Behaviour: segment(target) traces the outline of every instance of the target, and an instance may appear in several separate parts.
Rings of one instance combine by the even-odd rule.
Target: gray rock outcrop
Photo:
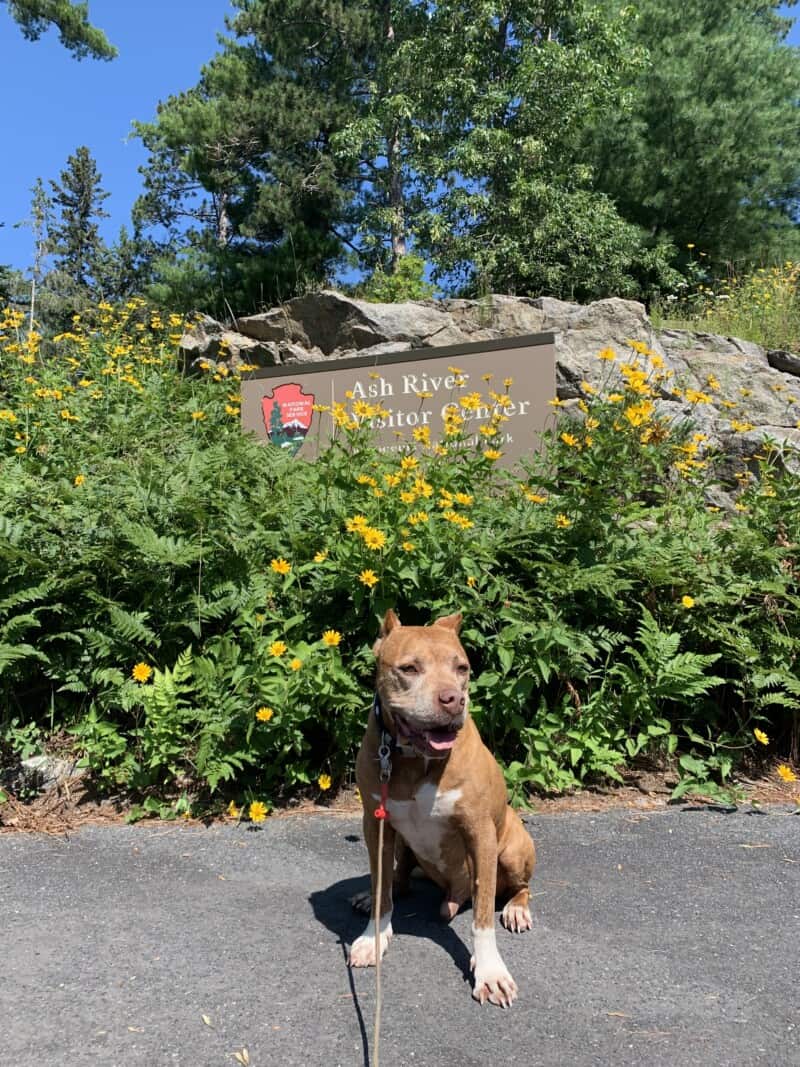
[[[800,356],[785,351],[768,351],[752,342],[702,332],[655,328],[641,303],[614,298],[583,306],[550,298],[531,298],[496,295],[480,300],[459,299],[380,304],[357,300],[333,290],[298,297],[264,313],[238,318],[230,328],[206,318],[181,341],[188,361],[230,359],[264,366],[329,360],[355,355],[376,355],[405,349],[458,344],[540,332],[554,332],[556,341],[558,397],[573,402],[581,395],[581,382],[608,389],[618,374],[614,364],[597,360],[598,351],[609,346],[625,358],[634,358],[627,341],[643,342],[663,360],[663,370],[672,373],[659,384],[658,410],[666,417],[677,419],[690,416],[726,453],[752,452],[764,434],[787,445],[800,446]],[[692,405],[673,394],[676,387],[693,389],[709,398],[707,403]],[[733,429],[732,421],[753,424],[754,430]]]

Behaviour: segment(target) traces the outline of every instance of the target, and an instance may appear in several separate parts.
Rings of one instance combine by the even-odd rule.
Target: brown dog
[[[429,627],[403,626],[391,609],[385,616],[374,648],[377,659],[376,701],[357,760],[357,780],[364,807],[363,832],[368,846],[373,887],[377,872],[378,824],[374,812],[381,798],[381,772],[390,758],[383,854],[383,881],[378,920],[370,894],[360,894],[352,903],[372,916],[364,933],[351,945],[350,966],[375,965],[375,924],[379,920],[381,956],[392,935],[392,894],[405,892],[415,863],[445,891],[440,915],[449,922],[464,902],[473,898],[474,998],[506,1007],[516,998],[517,988],[496,947],[494,909],[496,893],[508,898],[501,917],[506,929],[517,932],[531,928],[529,881],[535,864],[534,844],[507,800],[503,775],[468,714],[469,663],[458,637],[461,614],[440,618]],[[398,860],[392,885],[393,858]],[[378,754],[384,743],[384,761]]]

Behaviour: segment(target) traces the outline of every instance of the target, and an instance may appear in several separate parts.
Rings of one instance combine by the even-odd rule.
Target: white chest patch
[[[453,789],[440,792],[434,784],[426,783],[419,788],[412,799],[408,801],[388,800],[387,807],[391,824],[402,836],[418,857],[439,868],[442,862],[442,842],[449,831],[449,825],[456,804],[462,796],[462,789]]]

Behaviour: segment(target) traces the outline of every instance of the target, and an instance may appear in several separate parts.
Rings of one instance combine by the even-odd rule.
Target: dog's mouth
[[[452,749],[463,723],[429,727],[413,726],[399,714],[395,713],[394,717],[397,725],[398,741],[410,744],[422,754],[438,756],[444,755]]]

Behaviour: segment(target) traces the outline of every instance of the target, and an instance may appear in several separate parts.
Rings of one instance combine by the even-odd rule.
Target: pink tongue
[[[456,737],[456,732],[447,733],[441,732],[435,736],[430,733],[426,733],[425,737],[427,742],[432,749],[436,751],[443,751],[448,750],[453,747]]]

